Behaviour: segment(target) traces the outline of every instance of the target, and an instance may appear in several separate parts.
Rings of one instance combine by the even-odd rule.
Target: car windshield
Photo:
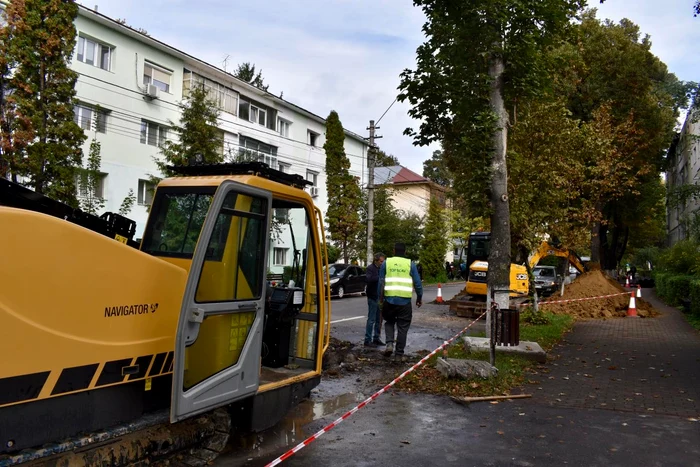
[[[332,277],[338,277],[338,276],[342,275],[343,271],[345,271],[345,267],[344,266],[336,265],[331,265],[328,270],[329,272],[329,276]]]
[[[555,277],[555,271],[552,269],[544,268],[542,269],[536,270],[538,276],[541,277]]]

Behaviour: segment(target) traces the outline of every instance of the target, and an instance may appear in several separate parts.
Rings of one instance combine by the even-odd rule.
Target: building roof
[[[242,87],[246,89],[252,94],[256,94],[271,100],[284,107],[291,109],[325,125],[325,118],[315,114],[299,106],[254,86],[247,82],[236,77],[232,74],[167,44],[137,30],[125,24],[123,24],[105,15],[78,3],[80,15],[93,20],[103,25],[120,32],[132,38],[148,44],[157,49],[170,54],[182,60],[187,63],[195,63],[205,68],[210,72],[223,77],[229,80],[234,80]],[[346,135],[364,143],[367,143],[367,138],[348,130],[344,130]],[[2,0],[0,0],[0,3],[6,3]]]
[[[446,190],[446,188],[439,185],[431,180],[420,175],[401,165],[394,165],[396,166],[380,167],[375,168],[374,180],[377,185],[391,184],[395,185],[422,184],[426,184],[439,189]]]

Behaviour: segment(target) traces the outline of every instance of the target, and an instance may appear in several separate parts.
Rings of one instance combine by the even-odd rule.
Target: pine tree
[[[82,130],[73,120],[73,110],[77,73],[70,69],[68,65],[75,47],[76,33],[74,22],[79,10],[76,2],[61,0],[14,0],[7,5],[6,14],[7,24],[0,39],[0,54],[6,62],[5,69],[13,71],[6,83],[11,94],[7,97],[3,111],[3,150],[12,155],[9,164],[14,176],[22,176],[35,191],[77,207],[75,183],[76,168],[81,165],[82,153],[81,147],[86,137]]]
[[[119,209],[118,213],[123,216],[128,216],[136,200],[135,192],[130,188],[128,193],[122,202]]]
[[[223,134],[217,127],[218,118],[220,111],[215,102],[208,98],[206,89],[200,84],[193,84],[183,104],[183,108],[179,127],[170,122],[177,137],[177,141],[167,140],[160,148],[164,160],[153,158],[163,176],[169,176],[173,174],[166,166],[173,165],[213,164],[223,162]],[[154,183],[158,182],[158,177],[151,177]]]
[[[353,249],[356,245],[361,228],[359,211],[362,203],[362,194],[356,178],[348,172],[351,166],[349,158],[345,155],[344,144],[345,135],[337,111],[331,111],[326,122],[326,141],[324,145],[326,156],[326,184],[328,196],[328,207],[326,218],[331,238],[341,250],[344,261],[348,263]]]
[[[440,273],[444,270],[443,264],[448,245],[448,238],[445,234],[447,228],[443,212],[436,198],[431,198],[429,205],[429,209],[423,237],[420,259],[423,266],[423,272],[426,277],[437,278]]]
[[[265,85],[262,75],[262,70],[258,70],[257,76],[255,72],[255,65],[249,62],[245,62],[238,65],[237,69],[233,74],[234,76],[255,86],[267,92],[269,85]]]

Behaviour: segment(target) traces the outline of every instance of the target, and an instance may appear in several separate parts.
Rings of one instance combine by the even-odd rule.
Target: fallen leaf
[[[608,369],[611,370],[617,370],[617,367],[615,366],[609,366]]]
[[[593,376],[589,374],[584,374],[584,376],[589,378],[593,378]]]
[[[499,404],[499,402],[497,401],[491,401],[490,403],[494,405]]]
[[[622,426],[628,426],[628,423],[622,423]]]
[[[519,413],[519,416],[523,416],[526,414],[524,413]]]
[[[408,441],[404,440],[400,442],[403,444],[412,444]]]
[[[469,385],[472,389],[476,389],[480,387],[479,383],[473,382]]]
[[[545,438],[547,437],[543,434],[539,435],[539,438]]]
[[[504,432],[502,431],[498,431],[496,432],[500,435],[504,435]]]
[[[656,409],[652,408],[647,408],[647,411],[653,411]]]

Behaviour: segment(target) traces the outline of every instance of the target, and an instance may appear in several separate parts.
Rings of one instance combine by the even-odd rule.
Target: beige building
[[[379,167],[375,169],[375,185],[390,186],[392,193],[392,204],[395,209],[408,213],[417,214],[424,222],[427,218],[431,198],[436,198],[444,209],[451,206],[447,196],[448,189],[400,165],[386,167]],[[454,256],[453,252],[454,248],[451,244],[445,256],[445,261],[453,261]]]
[[[666,174],[666,183],[667,193],[682,185],[697,184],[700,170],[700,158],[698,157],[700,129],[700,121],[693,121],[693,116],[689,114],[680,132],[676,135],[668,152],[668,168]],[[694,220],[700,213],[700,200],[691,199],[675,207],[667,202],[667,246],[671,246],[680,240],[687,239],[690,233],[690,227]],[[695,117],[699,117],[696,112]]]

